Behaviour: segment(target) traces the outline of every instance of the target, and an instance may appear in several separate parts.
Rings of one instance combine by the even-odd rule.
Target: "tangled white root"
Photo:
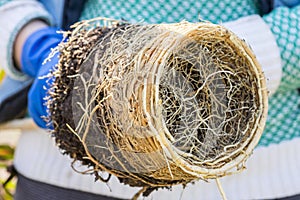
[[[106,22],[100,18],[77,24],[67,43],[62,44],[62,57],[55,76],[57,80],[53,88],[53,104],[58,98],[61,104],[62,93],[66,93],[64,99],[73,109],[50,107],[57,133],[65,126],[64,130],[75,137],[84,149],[84,160],[91,162],[95,169],[105,170],[127,181],[122,181],[131,185],[157,187],[169,186],[175,184],[185,184],[197,179],[208,179],[221,177],[243,169],[244,163],[258,142],[264,127],[267,110],[267,94],[264,77],[260,67],[251,50],[243,41],[222,26],[209,23],[187,23],[145,25],[137,24],[111,24],[110,28],[100,28],[100,34],[94,35],[98,23]],[[61,145],[67,152],[72,151],[62,144],[63,140],[58,133],[54,134]],[[70,67],[70,59],[77,59],[77,66]],[[92,37],[94,43],[89,43]],[[60,114],[53,114],[55,110]],[[76,159],[81,160],[77,154]]]

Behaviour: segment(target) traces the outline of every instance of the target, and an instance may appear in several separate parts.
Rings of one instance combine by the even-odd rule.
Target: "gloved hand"
[[[55,48],[62,40],[63,37],[62,34],[57,33],[57,29],[48,27],[39,30],[30,35],[27,39],[23,47],[21,58],[21,67],[23,72],[28,75],[34,78],[34,82],[30,89],[28,96],[28,109],[29,113],[37,125],[43,128],[48,128],[47,123],[43,118],[48,116],[47,110],[46,101],[47,94],[53,79],[47,77],[51,72],[54,68],[58,61],[58,54],[56,54],[51,58],[46,60],[51,52],[51,49]]]
[[[20,1],[0,0],[0,35],[1,39],[0,46],[0,66],[5,72],[4,80],[0,84],[0,123],[24,116],[27,108],[27,93],[33,80],[25,74],[20,71],[16,65],[14,54],[14,48],[16,45],[16,39],[19,34],[26,24],[35,20],[40,20],[49,25],[53,25],[53,21],[50,15],[38,1]]]

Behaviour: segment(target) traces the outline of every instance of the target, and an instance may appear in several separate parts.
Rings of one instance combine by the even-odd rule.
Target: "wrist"
[[[33,20],[27,24],[21,29],[16,38],[13,49],[14,55],[14,60],[17,68],[20,70],[21,66],[21,57],[24,44],[27,39],[31,34],[40,29],[44,28],[48,26],[44,21],[38,20]]]
[[[56,48],[58,44],[62,41],[64,35],[57,33],[58,29],[53,27],[47,27],[49,26],[42,28],[41,28],[35,31],[28,36],[22,47],[21,60],[21,68],[22,72],[31,77],[35,78],[40,75],[40,70],[45,67],[44,62],[54,48]],[[50,65],[45,65],[48,66]]]
[[[30,22],[35,20],[39,20],[43,21],[48,24],[52,24],[52,18],[51,16],[38,1],[9,1],[0,7],[0,28],[1,26],[0,33],[1,38],[0,47],[1,51],[0,52],[0,64],[4,69],[7,75],[14,79],[19,80],[25,80],[29,78],[28,76],[16,68],[14,61],[14,46],[16,38],[18,34],[23,27]]]

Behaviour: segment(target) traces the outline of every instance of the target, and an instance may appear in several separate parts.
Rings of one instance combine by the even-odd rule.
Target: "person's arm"
[[[34,78],[34,81],[32,85],[28,94],[28,111],[30,115],[36,123],[39,126],[43,128],[49,128],[47,122],[43,119],[48,117],[48,109],[46,105],[47,103],[46,97],[49,95],[48,91],[53,80],[50,75],[55,68],[58,62],[59,56],[58,54],[52,54],[51,58],[48,57],[52,51],[52,49],[56,48],[63,38],[63,34],[57,33],[58,29],[53,27],[46,26],[37,22],[37,24],[29,24],[29,29],[31,25],[35,28],[35,31],[28,31],[32,33],[25,32],[19,35],[18,42],[15,46],[15,56],[18,61],[21,71],[29,76]]]
[[[30,33],[42,27],[43,23],[47,25],[53,25],[52,17],[38,1],[30,0],[17,1],[15,0],[0,0],[0,35],[1,39],[0,46],[0,69],[3,69],[5,75],[0,83],[0,123],[6,122],[24,116],[27,109],[27,93],[33,81],[34,80],[20,69],[20,56],[22,52],[22,47],[24,42]]]
[[[21,58],[23,47],[25,43],[25,42],[30,35],[40,29],[44,28],[48,26],[44,21],[38,20],[34,20],[32,21],[31,21],[22,28],[18,34],[14,43],[13,53],[14,55],[14,59],[16,66],[20,71],[21,68]]]
[[[300,59],[299,55],[300,51],[300,34],[299,36],[300,28],[300,5],[291,8],[285,7],[279,7],[275,9],[270,13],[262,17],[266,23],[270,28],[276,40],[276,42],[280,50],[280,54],[282,63],[282,70],[283,72],[279,90],[284,91],[296,89],[300,87],[300,65],[299,67]]]
[[[259,15],[252,15],[250,16],[244,17],[237,20],[225,23],[223,25],[232,31],[241,38],[245,40],[246,42],[251,48],[256,56],[257,59],[261,66],[265,76],[267,84],[267,88],[270,96],[274,94],[278,88],[280,84],[282,73],[282,68],[280,55],[280,51],[276,42],[276,40],[268,25],[265,22]]]
[[[15,54],[14,49],[15,43],[18,36],[30,22],[37,20],[43,21],[45,24],[52,25],[52,17],[38,1],[32,1],[5,1],[0,7],[0,35],[1,39],[0,46],[0,65],[5,71],[8,76],[16,80],[28,80],[29,77],[17,68],[14,59]]]

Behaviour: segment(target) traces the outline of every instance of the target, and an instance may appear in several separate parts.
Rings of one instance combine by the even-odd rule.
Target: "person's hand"
[[[19,69],[17,55],[19,56],[22,45],[22,40],[36,30],[44,27],[53,25],[53,21],[52,17],[44,8],[42,4],[37,1],[0,1],[0,35],[1,39],[0,46],[0,68],[5,71],[5,75],[0,84],[0,123],[6,122],[17,118],[21,118],[25,116],[27,108],[27,94],[33,80]]]
[[[62,34],[57,33],[57,29],[49,27],[38,30],[29,36],[25,42],[22,50],[21,59],[21,67],[23,72],[30,76],[34,78],[34,82],[30,89],[28,96],[28,109],[29,113],[37,125],[43,128],[47,128],[48,127],[47,123],[44,118],[48,116],[46,102],[47,102],[46,98],[48,94],[48,90],[50,86],[53,79],[49,78],[50,73],[54,68],[58,61],[58,54],[55,54],[52,58],[47,59],[52,49],[56,47],[62,40]]]

